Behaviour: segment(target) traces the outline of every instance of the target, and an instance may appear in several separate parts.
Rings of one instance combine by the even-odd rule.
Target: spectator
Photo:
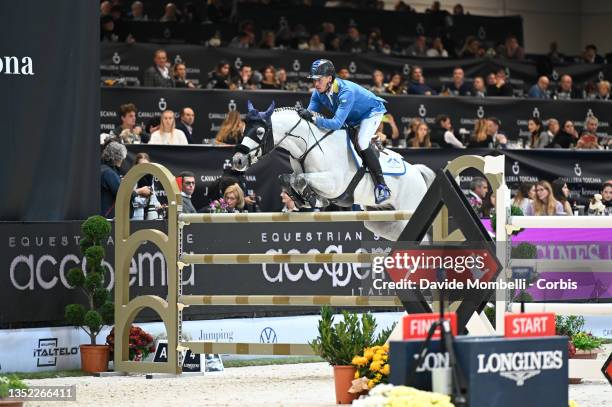
[[[530,133],[530,142],[529,147],[532,149],[537,149],[544,148],[550,144],[551,140],[547,132],[543,131],[542,123],[540,119],[535,117],[528,120],[528,129]]]
[[[578,90],[573,87],[572,76],[565,74],[560,77],[559,86],[553,95],[553,99],[560,100],[582,99],[582,96]]]
[[[322,24],[322,30],[319,34],[320,37],[322,41],[326,44],[328,44],[332,38],[337,38],[337,36],[335,32],[335,26],[333,23],[329,22],[325,22],[323,23]]]
[[[585,46],[585,49],[583,53],[583,62],[589,64],[604,64],[605,62],[604,58],[600,55],[597,52],[597,47],[593,44],[589,44]]]
[[[533,85],[530,89],[528,93],[528,97],[530,98],[545,99],[549,99],[550,97],[548,90],[549,84],[549,79],[545,76],[539,76],[537,83]]]
[[[558,136],[558,141],[553,142],[558,145],[562,148],[569,148],[574,145],[578,141],[579,137],[578,133],[572,121],[568,120],[564,122],[562,130]]]
[[[406,90],[402,80],[402,76],[398,73],[397,73],[392,74],[392,75],[388,85],[387,85],[385,89],[386,93],[388,93],[394,95],[405,94]]]
[[[263,35],[262,41],[261,42],[259,48],[272,50],[277,49],[275,32],[270,31],[266,31]]]
[[[525,215],[528,216],[544,216],[565,215],[563,205],[555,199],[553,193],[551,185],[549,182],[542,180],[536,183],[536,194],[532,204],[528,206]]]
[[[154,65],[146,70],[144,74],[144,86],[153,87],[174,87],[174,82],[169,71],[166,52],[161,49],[155,50],[154,59]]]
[[[111,13],[112,5],[110,1],[102,1],[100,4],[100,16],[104,16],[112,14]]]
[[[436,145],[441,148],[465,148],[465,146],[457,139],[452,130],[452,125],[450,117],[446,115],[441,114],[436,117],[436,126],[432,129],[431,136],[432,145]]]
[[[149,142],[149,144],[179,145],[187,145],[188,143],[185,135],[182,131],[175,128],[175,116],[172,110],[166,109],[161,116],[160,128],[153,133]]]
[[[241,90],[252,90],[256,89],[256,85],[253,79],[253,71],[251,65],[244,64],[240,69],[239,73],[239,77],[237,78],[236,85],[236,89]]]
[[[535,184],[528,182],[522,182],[519,187],[511,205],[520,208],[524,214],[526,213],[528,206],[533,205],[532,200],[535,195]]]
[[[141,126],[136,125],[137,108],[133,103],[129,103],[120,106],[119,111],[120,112],[121,124],[116,127],[114,131],[114,134],[120,137],[122,143],[127,144],[139,144],[148,141],[148,137]]]
[[[557,42],[552,42],[549,47],[549,52],[547,55],[550,64],[559,64],[564,62],[565,60],[565,56],[559,52]]]
[[[432,42],[432,47],[426,51],[426,56],[428,57],[443,58],[448,58],[448,53],[446,49],[444,49],[444,46],[442,41],[440,37],[435,37]]]
[[[312,35],[308,43],[308,47],[310,51],[317,51],[321,52],[325,51],[325,45],[321,40],[320,36],[317,34],[313,34],[315,35]]]
[[[584,86],[583,92],[583,98],[589,100],[595,100],[598,94],[597,84],[593,81],[587,81]]]
[[[151,174],[142,177],[137,183],[132,196],[132,207],[133,213],[131,217],[132,220],[151,220],[158,219],[158,209],[162,209],[162,205],[159,202],[155,193],[155,184]],[[140,152],[135,156],[134,166],[143,163],[151,163],[149,154]]]
[[[325,42],[325,46],[327,51],[339,52],[342,51],[341,46],[340,37],[336,36],[338,35],[334,35],[329,37],[327,42]]]
[[[378,69],[375,69],[372,74],[372,85],[370,88],[371,91],[376,94],[381,94],[385,92],[384,75],[382,71]]]
[[[106,145],[102,153],[101,174],[101,209],[100,214],[106,218],[111,219],[115,217],[115,200],[121,181],[120,168],[127,155],[127,150],[125,146],[115,141],[109,141]],[[147,192],[142,190],[143,195]]]
[[[395,11],[400,12],[410,12],[412,13],[416,11],[413,8],[403,1],[399,1],[395,4],[394,9]]]
[[[602,100],[609,101],[610,99],[610,94],[611,86],[609,81],[603,80],[597,83],[597,94],[595,98],[598,100]]]
[[[276,71],[273,65],[267,65],[263,70],[262,80],[259,84],[259,89],[266,89],[275,90],[279,89],[279,87],[276,78]]]
[[[160,19],[160,22],[176,22],[180,21],[180,16],[177,7],[174,3],[167,3],[165,7],[164,14]]]
[[[497,118],[493,117],[489,117],[486,122],[487,135],[492,141],[494,147],[498,146],[505,147],[507,143],[507,139],[505,135],[499,132],[499,130],[501,123]]]
[[[560,178],[559,178],[552,182],[553,195],[556,200],[561,203],[565,215],[572,216],[574,215],[571,205],[568,200],[570,193],[567,183]]]
[[[281,90],[297,90],[296,88],[291,86],[288,80],[286,69],[281,67],[277,70],[276,75],[276,81],[278,85],[278,89]]]
[[[591,115],[586,118],[582,135],[589,134],[597,137],[597,131],[599,123],[598,118],[592,115]]]
[[[469,147],[474,148],[487,148],[493,145],[492,137],[487,134],[487,120],[481,118],[476,121],[473,133],[470,140]]]
[[[196,7],[192,2],[188,2],[184,4],[181,14],[181,18],[183,23],[200,23],[202,20]]]
[[[208,74],[208,78],[207,89],[228,89],[232,86],[231,82],[230,71],[230,66],[228,62],[222,59],[217,65],[216,69]]]
[[[188,171],[182,171],[178,177],[180,181],[183,211],[183,213],[198,213],[194,206],[192,202],[192,197],[195,190],[196,185],[195,180],[195,173]]]
[[[478,76],[474,78],[474,80],[473,85],[471,93],[474,96],[484,98],[486,95],[486,88],[484,80],[481,76]]]
[[[519,45],[518,40],[515,35],[511,35],[506,38],[504,46],[500,54],[505,58],[513,60],[525,60],[525,53],[523,48]]]
[[[174,87],[179,88],[185,88],[194,89],[198,87],[191,81],[186,79],[186,75],[187,71],[186,69],[186,65],[182,63],[179,63],[174,65],[173,69],[173,73]]]
[[[453,71],[453,82],[447,85],[446,89],[449,94],[453,96],[467,96],[471,95],[471,90],[469,84],[465,83],[464,76],[464,70],[460,67],[455,67]]]
[[[410,57],[427,57],[426,41],[426,37],[422,35],[416,37],[414,44],[406,49],[404,54]]]
[[[441,9],[441,6],[439,1],[434,1],[430,7],[424,12],[434,14],[444,15],[448,14],[448,12],[444,10]]]
[[[418,118],[414,118],[410,120],[408,128],[406,134],[406,139],[407,145],[411,145],[413,143],[414,139],[416,136],[417,130],[419,126],[422,122],[423,121]]]
[[[407,92],[408,94],[425,95],[435,95],[436,93],[433,89],[426,84],[423,75],[421,67],[417,66],[413,66],[411,72],[411,80],[408,86]]]
[[[243,121],[239,112],[235,110],[228,112],[227,116],[221,125],[218,133],[215,138],[215,145],[238,145],[242,140],[243,134],[245,127],[245,122]]]
[[[551,118],[546,121],[547,127],[547,132],[546,130],[547,138],[551,141],[546,147],[559,147],[555,144],[561,139],[559,139],[561,132],[560,124],[557,119]]]
[[[476,37],[472,36],[468,36],[465,41],[463,49],[459,53],[460,58],[474,58],[483,56],[483,51],[481,49],[480,44]]]
[[[187,144],[195,144],[193,137],[193,127],[195,120],[195,114],[193,109],[189,107],[182,107],[180,115],[180,119],[176,126],[177,129],[183,132],[187,140]]]
[[[340,67],[337,72],[337,77],[344,80],[350,80],[351,75],[347,67]]]
[[[224,194],[224,199],[228,205],[228,212],[241,212],[244,208],[245,204],[245,200],[244,193],[241,187],[237,183],[231,185],[225,189]]]
[[[253,43],[253,36],[249,33],[242,31],[235,37],[229,43],[228,47],[232,48],[245,49],[251,48]]]
[[[100,18],[100,42],[119,42],[119,36],[116,29],[113,18],[110,14],[108,15],[102,15]]]
[[[495,84],[487,87],[487,95],[490,96],[505,97],[509,97],[513,96],[513,88],[507,80],[505,68],[501,68],[496,71],[495,77]]]
[[[391,144],[395,146],[398,144],[399,138],[399,130],[396,124],[394,117],[390,113],[386,113],[383,117],[379,126],[376,132],[378,139],[384,145]]]
[[[343,42],[341,48],[343,52],[360,53],[366,51],[366,47],[361,37],[358,29],[354,26],[349,26],[347,33],[347,36]]]
[[[385,45],[383,41],[380,29],[376,28],[369,33],[368,38],[367,45],[367,49],[372,52],[384,52]]]
[[[410,147],[417,148],[431,148],[432,146],[430,139],[429,128],[425,122],[420,122],[417,128],[415,136],[412,140]]]
[[[496,82],[496,76],[495,72],[491,72],[491,73],[487,75],[486,80],[486,85],[487,87],[491,86],[495,86]]]
[[[142,2],[140,1],[136,1],[132,3],[131,7],[131,11],[129,14],[129,19],[133,21],[148,21],[148,17],[144,12],[144,7]]]
[[[484,206],[484,201],[488,194],[489,188],[486,179],[479,177],[474,177],[470,184],[470,189],[467,195],[467,199],[470,205],[477,214],[479,218],[484,218],[484,211],[483,213]]]
[[[462,5],[458,3],[453,8],[453,15],[456,16],[463,16],[464,14],[464,9]]]

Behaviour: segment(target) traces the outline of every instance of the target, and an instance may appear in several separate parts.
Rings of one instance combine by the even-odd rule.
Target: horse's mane
[[[288,111],[292,111],[297,113],[297,112],[299,109],[295,107],[282,107],[274,109],[273,113],[283,112]],[[312,112],[313,116],[316,117],[320,117],[324,118],[325,117],[321,114],[317,112]]]

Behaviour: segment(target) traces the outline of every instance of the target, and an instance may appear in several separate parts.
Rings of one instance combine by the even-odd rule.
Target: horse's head
[[[265,112],[260,112],[255,109],[249,100],[247,106],[246,124],[242,142],[236,146],[235,153],[232,159],[232,163],[234,170],[243,171],[256,162],[258,158],[272,150],[274,146],[274,140],[272,132],[272,128],[271,117],[275,107],[275,103],[273,101]]]

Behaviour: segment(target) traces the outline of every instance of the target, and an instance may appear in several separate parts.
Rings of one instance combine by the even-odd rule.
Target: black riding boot
[[[386,185],[381,166],[372,145],[369,145],[369,147],[361,151],[365,166],[369,169],[370,172],[375,185]]]

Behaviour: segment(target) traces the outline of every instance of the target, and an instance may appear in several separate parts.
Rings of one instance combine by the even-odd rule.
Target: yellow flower
[[[386,376],[388,376],[390,373],[390,366],[389,364],[385,364],[380,370],[380,374],[381,373]]]
[[[366,348],[364,351],[364,357],[369,360],[371,360],[374,355],[374,350],[373,350],[370,348]]]
[[[360,376],[359,371],[356,371],[354,377],[356,379],[358,379]]]
[[[371,381],[368,381],[368,388],[371,389],[375,386],[375,382],[373,380],[369,380]]]
[[[382,360],[382,356],[384,356],[380,353],[375,353],[375,355],[373,357],[373,361],[380,361]]]
[[[383,363],[379,361],[374,361],[376,362],[372,362],[372,363],[369,370],[373,372],[378,372],[381,368]]]
[[[382,375],[381,373],[377,373],[375,376],[375,380],[378,381],[380,381],[382,379]]]
[[[577,403],[573,400],[569,400],[569,407],[579,407],[578,403]]]
[[[368,362],[368,361],[365,357],[359,356],[355,356],[352,360],[351,364],[355,365],[356,366],[365,366]]]
[[[383,349],[386,351],[384,352],[389,352],[389,346],[388,344],[384,344],[383,347]]]

